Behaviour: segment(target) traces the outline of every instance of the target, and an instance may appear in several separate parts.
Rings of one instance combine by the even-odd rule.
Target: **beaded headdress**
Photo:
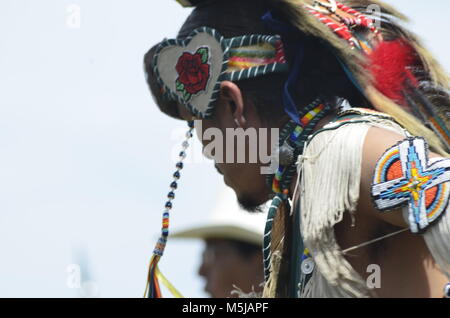
[[[186,106],[194,115],[200,118],[209,118],[213,112],[214,104],[218,97],[221,81],[236,81],[263,76],[270,73],[286,72],[288,69],[280,36],[262,35],[248,35],[226,39],[217,31],[206,26],[193,31],[190,36],[183,40],[172,39],[163,41],[156,50],[153,60],[153,71],[166,97]]]

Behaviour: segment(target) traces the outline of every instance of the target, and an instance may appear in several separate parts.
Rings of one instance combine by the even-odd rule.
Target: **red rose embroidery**
[[[179,76],[176,81],[176,87],[177,91],[182,92],[185,100],[188,101],[192,95],[196,94],[201,91],[206,89],[207,84],[210,76],[210,66],[208,63],[208,48],[202,47],[197,50],[194,54],[184,52],[176,64],[176,70]]]

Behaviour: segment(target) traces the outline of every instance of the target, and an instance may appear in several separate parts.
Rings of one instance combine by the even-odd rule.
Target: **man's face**
[[[263,281],[262,256],[260,252],[245,257],[238,252],[236,248],[228,241],[224,239],[211,239],[206,241],[206,247],[203,254],[203,258],[201,266],[198,273],[205,278],[206,282],[205,291],[214,298],[238,297],[239,296],[231,293],[235,288],[233,286],[237,287],[247,294],[253,291],[262,291],[260,286]]]
[[[259,148],[260,144],[259,137],[259,129],[265,126],[264,122],[258,114],[255,106],[250,103],[243,101],[242,93],[237,86],[229,83],[229,87],[235,88],[224,94],[222,87],[220,97],[216,104],[213,119],[202,120],[202,129],[196,127],[197,135],[205,148],[211,141],[204,138],[204,132],[209,128],[216,128],[221,131],[224,137],[222,147],[223,161],[214,159],[216,168],[224,176],[224,182],[234,190],[237,196],[239,203],[246,209],[250,211],[254,210],[260,205],[267,201],[271,192],[266,183],[266,175],[261,173],[261,167],[264,166],[260,163]],[[189,121],[193,120],[193,115],[186,107],[175,102],[170,102],[163,99],[161,94],[161,90],[151,67],[150,66],[156,49],[156,45],[146,54],[145,59],[146,69],[148,73],[148,82],[156,102],[161,110],[170,116]],[[245,117],[246,122],[245,127],[239,127],[245,130],[249,128],[256,130],[258,139],[251,142],[246,141],[244,147],[237,147],[237,141],[234,147],[226,147],[231,138],[226,139],[226,130],[239,128],[236,123],[236,108],[241,109],[241,115]],[[249,157],[250,151],[258,153],[257,158],[257,162],[250,162]],[[237,156],[245,151],[245,159],[244,163],[238,163]],[[231,162],[226,158],[232,148],[234,151]],[[270,155],[271,145],[267,144],[265,154]],[[269,130],[268,141],[271,138]]]
[[[236,193],[239,203],[246,209],[251,211],[267,201],[270,191],[266,184],[266,175],[261,173],[261,167],[268,164],[262,164],[259,155],[259,129],[264,128],[260,119],[255,110],[248,106],[246,113],[246,127],[242,131],[254,130],[257,139],[251,139],[246,137],[245,142],[240,144],[237,139],[227,136],[227,131],[234,131],[238,133],[236,121],[233,115],[233,111],[225,100],[219,99],[216,106],[214,115],[212,119],[205,119],[201,120],[201,129],[197,120],[196,130],[197,136],[206,150],[209,144],[214,142],[215,145],[219,145],[221,154],[219,157],[217,151],[212,154],[206,154],[208,158],[212,159],[218,172],[223,176],[225,184],[232,188]],[[224,140],[219,144],[214,138],[205,138],[205,133],[212,128],[219,130]],[[179,105],[179,113],[185,119],[189,118],[190,114],[183,106]],[[268,143],[266,146],[266,152],[269,156],[271,149]],[[250,159],[251,154],[257,158],[256,162]],[[244,162],[238,158],[240,156],[244,158]],[[270,140],[270,130],[268,130],[269,134],[267,139]],[[263,142],[269,142],[265,139]]]

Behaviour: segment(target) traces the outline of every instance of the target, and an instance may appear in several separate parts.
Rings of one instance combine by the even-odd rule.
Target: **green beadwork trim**
[[[219,98],[220,84],[222,81],[227,80],[227,72],[226,74],[228,59],[228,51],[229,47],[227,45],[226,39],[215,30],[207,27],[202,27],[197,29],[195,29],[185,40],[169,39],[160,43],[155,53],[153,60],[153,71],[159,84],[160,84],[164,91],[165,98],[176,101],[186,106],[191,111],[193,115],[202,118],[210,118],[214,110],[213,104]],[[195,36],[201,33],[206,33],[212,36],[219,42],[223,52],[223,60],[220,74],[217,81],[214,86],[206,112],[204,114],[198,110],[188,101],[185,98],[178,95],[170,90],[161,78],[157,65],[158,59],[161,52],[165,47],[173,46],[186,47]]]
[[[235,71],[227,71],[230,54],[244,54],[244,52],[239,53],[237,48],[255,45],[263,43],[268,43],[276,47],[276,43],[281,42],[281,37],[277,35],[246,35],[229,39],[225,39],[221,34],[214,29],[207,27],[202,27],[194,30],[187,38],[182,40],[176,39],[165,40],[159,44],[153,59],[152,68],[157,80],[163,91],[163,98],[175,101],[186,106],[191,111],[193,115],[202,118],[211,118],[215,104],[219,96],[221,81],[238,81],[257,77],[272,73],[287,72],[289,68],[287,63],[279,63],[277,62],[243,69]],[[208,104],[205,112],[199,111],[190,101],[192,97],[188,94],[178,95],[176,91],[183,91],[183,87],[178,84],[175,92],[171,91],[161,78],[157,65],[159,56],[164,48],[172,46],[184,47],[188,46],[192,39],[200,33],[205,33],[209,34],[218,41],[223,51],[222,62],[220,73],[212,91]]]
[[[273,198],[268,213],[265,229],[263,241],[263,257],[264,269],[265,281],[267,282],[270,274],[271,244],[271,236],[273,225],[274,219],[276,216],[278,209],[282,203],[284,199],[280,193]]]

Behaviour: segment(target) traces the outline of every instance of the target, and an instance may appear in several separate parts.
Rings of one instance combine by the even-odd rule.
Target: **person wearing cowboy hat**
[[[236,201],[232,189],[226,188],[219,195],[216,205],[209,217],[204,223],[187,228],[176,230],[171,234],[171,238],[186,239],[202,239],[205,243],[201,264],[198,272],[206,281],[205,290],[212,298],[240,297],[245,296],[249,297],[256,296],[262,292],[262,284],[264,280],[262,261],[262,244],[265,221],[267,213],[256,212],[251,214],[240,208]]]

